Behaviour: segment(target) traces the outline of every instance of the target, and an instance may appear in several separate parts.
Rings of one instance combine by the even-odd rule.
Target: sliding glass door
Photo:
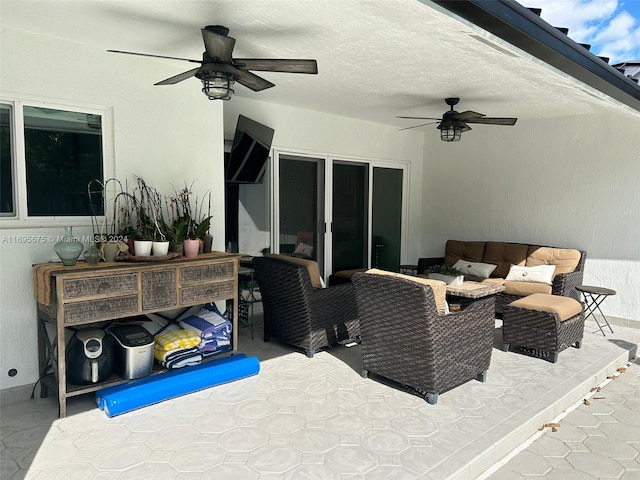
[[[385,270],[394,271],[399,271],[401,252],[403,183],[403,169],[374,167],[373,172],[372,219],[372,251],[371,266]]]
[[[288,254],[294,254],[302,258],[309,258],[317,261],[321,272],[324,268],[324,165],[324,159],[284,155],[280,155],[279,160],[279,182],[278,189],[279,197],[278,252]]]
[[[372,162],[309,156],[276,152],[276,170],[273,203],[274,207],[272,241],[273,251],[316,260],[325,278],[338,271],[375,267],[398,272],[404,245],[402,229],[405,216],[404,190],[406,182],[406,167]]]
[[[331,273],[343,270],[349,270],[367,267],[369,251],[368,244],[368,217],[369,165],[365,163],[334,161],[332,171],[332,242],[332,264]]]

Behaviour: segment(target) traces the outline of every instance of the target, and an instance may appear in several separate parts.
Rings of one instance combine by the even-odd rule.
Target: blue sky
[[[577,42],[592,44],[591,51],[597,55],[611,58],[609,64],[614,64],[626,61],[640,61],[640,0],[518,0],[521,4],[527,7],[536,7],[542,9],[541,17],[553,26],[569,28],[569,37]]]

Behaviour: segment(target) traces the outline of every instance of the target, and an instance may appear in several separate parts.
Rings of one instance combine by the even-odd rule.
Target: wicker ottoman
[[[584,330],[584,314],[583,305],[575,299],[557,295],[541,294],[537,293],[512,302],[504,307],[503,318],[503,351],[508,352],[511,345],[515,345],[534,350],[537,356],[544,358],[548,357],[551,362],[556,363],[559,352],[575,344],[576,348],[580,348]]]

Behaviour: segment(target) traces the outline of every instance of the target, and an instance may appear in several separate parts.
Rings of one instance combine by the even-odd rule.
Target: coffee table
[[[501,284],[485,283],[470,281],[466,281],[459,285],[446,285],[446,292],[448,298],[452,301],[459,302],[463,308],[468,306],[476,300],[502,292],[506,288]]]
[[[459,285],[447,285],[446,288],[447,295],[472,299],[476,299],[499,293],[505,290],[504,285],[499,284],[485,283],[470,281],[466,281]]]

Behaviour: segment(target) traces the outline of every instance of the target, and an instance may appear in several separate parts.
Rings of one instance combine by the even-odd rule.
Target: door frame
[[[332,262],[332,236],[331,227],[333,220],[333,197],[332,193],[333,177],[333,161],[366,164],[369,172],[368,179],[367,220],[367,267],[371,266],[372,222],[373,168],[378,167],[402,170],[401,229],[401,245],[400,258],[405,259],[408,248],[408,220],[410,163],[405,161],[397,161],[349,155],[332,154],[308,150],[273,147],[271,154],[272,169],[270,194],[271,228],[271,253],[279,253],[280,222],[279,199],[279,176],[280,156],[293,156],[324,160],[324,226],[324,232],[319,231],[318,236],[323,235],[324,250],[323,254],[324,262],[324,269],[320,272],[325,280],[329,278]]]

